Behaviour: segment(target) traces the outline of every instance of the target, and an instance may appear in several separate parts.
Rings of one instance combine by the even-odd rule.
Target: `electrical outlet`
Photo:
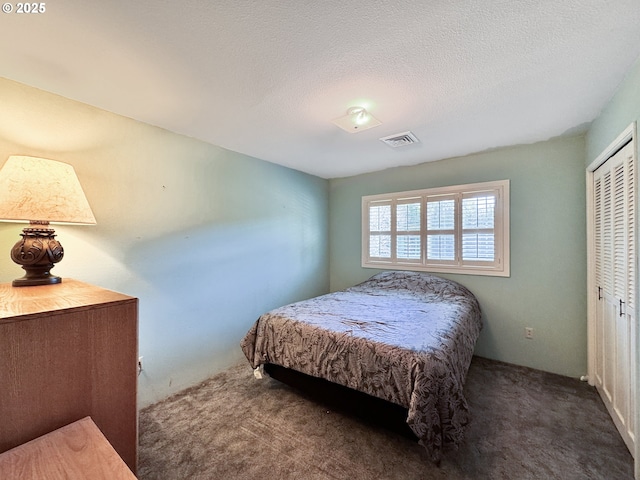
[[[533,339],[534,337],[534,329],[531,327],[525,327],[525,338],[528,339]]]

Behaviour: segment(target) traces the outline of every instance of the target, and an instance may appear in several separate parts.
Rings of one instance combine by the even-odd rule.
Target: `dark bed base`
[[[301,373],[275,364],[265,364],[265,371],[273,378],[300,391],[311,399],[319,402],[334,410],[339,411],[356,416],[374,425],[378,425],[417,441],[417,438],[406,423],[408,410],[401,406],[337,384]]]

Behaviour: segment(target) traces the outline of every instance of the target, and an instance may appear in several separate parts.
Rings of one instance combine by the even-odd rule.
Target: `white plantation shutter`
[[[493,262],[495,258],[495,205],[496,199],[493,193],[482,193],[471,196],[463,197],[462,202],[462,256],[463,260],[486,262]]]
[[[426,201],[427,209],[427,225],[426,229],[427,243],[427,252],[426,257],[428,263],[447,263],[455,262],[456,258],[456,201],[455,196],[428,196]]]
[[[369,207],[369,256],[373,258],[391,259],[391,202],[385,201],[383,202],[374,202]]]
[[[408,269],[458,273],[509,276],[508,252],[509,196],[509,181],[502,181],[363,197],[363,266],[382,268],[402,267]]]
[[[496,248],[496,209],[497,193],[493,191],[484,192],[465,192],[454,195],[427,196],[427,264],[475,265],[484,264],[493,264],[497,261]]]
[[[422,248],[421,231],[421,198],[400,200],[396,205],[396,258],[403,261],[420,260]]]

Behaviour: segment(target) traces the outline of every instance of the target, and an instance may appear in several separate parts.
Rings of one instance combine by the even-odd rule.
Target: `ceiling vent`
[[[395,148],[416,143],[419,143],[419,141],[415,135],[411,131],[401,133],[392,135],[381,138],[379,139],[389,146]]]

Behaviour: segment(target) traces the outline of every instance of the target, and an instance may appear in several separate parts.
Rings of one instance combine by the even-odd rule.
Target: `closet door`
[[[635,392],[636,284],[635,179],[632,144],[629,143],[608,160],[594,172],[593,196],[594,216],[594,259],[597,300],[595,319],[596,346],[595,383],[606,406],[630,451],[634,453],[635,435],[634,426],[636,405]]]

